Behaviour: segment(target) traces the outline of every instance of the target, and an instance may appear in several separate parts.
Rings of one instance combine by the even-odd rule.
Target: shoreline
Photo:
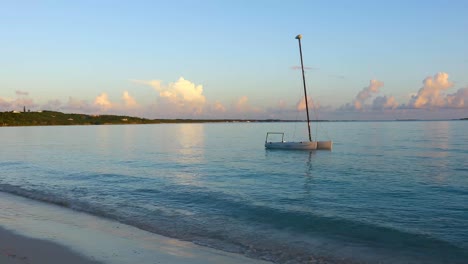
[[[178,124],[217,123],[271,123],[306,122],[306,120],[271,119],[253,118],[248,119],[230,118],[220,118],[214,119],[210,118],[202,119],[173,118],[173,119],[158,118],[152,119],[120,115],[94,115],[75,113],[66,113],[44,110],[45,111],[22,112],[18,111],[0,112],[0,127],[46,126],[65,126],[88,125],[133,125],[156,124]],[[466,121],[468,118],[445,119],[413,119],[363,120],[351,119],[347,120],[329,119],[325,119],[313,120],[313,122],[322,122],[326,123],[331,122],[409,122],[432,121]]]
[[[232,253],[201,246],[190,242],[169,238],[142,230],[138,228],[88,214],[6,193],[0,191],[0,208],[5,209],[0,212],[0,264],[59,264],[63,263],[76,264],[91,264],[106,263],[113,264],[140,263],[163,264],[170,263],[177,264],[192,263],[197,264],[220,263],[233,264],[237,263],[250,264],[265,264],[270,262],[249,258],[240,254]]]
[[[65,263],[72,264],[98,264],[102,262],[96,261],[79,254],[64,246],[50,241],[32,238],[21,235],[9,230],[0,227],[0,263],[5,264],[32,264],[36,263],[59,264]]]

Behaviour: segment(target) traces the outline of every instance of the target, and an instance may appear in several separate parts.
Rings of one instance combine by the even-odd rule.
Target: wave
[[[141,195],[161,195],[173,200],[191,197],[190,203],[200,207],[216,204],[216,208],[224,208],[217,216],[204,215],[197,217],[169,214],[165,216],[160,211],[157,219],[148,211],[142,211],[132,215],[127,212],[109,209],[93,203],[77,200],[65,195],[29,189],[4,183],[0,185],[0,191],[84,212],[125,223],[158,234],[168,236],[227,251],[241,253],[251,257],[270,260],[279,263],[305,263],[309,259],[320,259],[325,263],[342,263],[367,262],[396,263],[400,262],[415,263],[421,260],[426,263],[462,263],[461,260],[468,259],[467,251],[448,242],[423,234],[417,234],[373,224],[332,217],[328,217],[305,212],[296,211],[253,204],[232,196],[202,189],[202,188],[189,191],[177,190],[176,194],[171,190],[159,190],[144,188],[130,190]],[[398,259],[395,259],[395,252],[398,252]]]

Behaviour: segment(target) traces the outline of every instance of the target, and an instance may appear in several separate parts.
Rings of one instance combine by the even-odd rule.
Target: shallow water
[[[468,259],[468,138],[468,121],[437,121],[431,122],[340,122],[320,123],[318,132],[323,140],[331,138],[334,142],[334,151],[296,151],[264,150],[263,143],[266,132],[286,130],[288,139],[305,139],[305,123],[242,123],[51,127],[13,127],[0,129],[2,151],[0,155],[0,190],[29,198],[60,205],[129,224],[152,232],[254,257],[285,263],[304,263],[312,258],[331,263],[363,262],[398,263],[462,263]]]

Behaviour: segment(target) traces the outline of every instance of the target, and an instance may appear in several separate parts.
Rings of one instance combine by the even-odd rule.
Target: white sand
[[[234,254],[196,245],[192,243],[169,238],[153,234],[134,227],[57,206],[39,202],[0,192],[0,226],[8,230],[0,230],[0,264],[45,264],[104,263],[120,264],[135,263],[148,264],[183,263],[221,263],[232,264],[237,263],[250,264],[267,262],[251,259],[238,254]]]

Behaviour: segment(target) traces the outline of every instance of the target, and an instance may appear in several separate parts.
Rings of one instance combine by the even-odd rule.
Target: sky
[[[105,1],[18,1],[0,0],[0,111],[22,110],[24,106],[31,111],[44,110],[91,114],[119,114],[149,118],[284,119],[296,120],[305,118],[304,101],[298,42],[294,36],[302,34],[302,47],[308,96],[313,118],[339,120],[449,119],[468,118],[468,1],[418,1],[332,1],[278,1],[274,0],[198,1]]]

